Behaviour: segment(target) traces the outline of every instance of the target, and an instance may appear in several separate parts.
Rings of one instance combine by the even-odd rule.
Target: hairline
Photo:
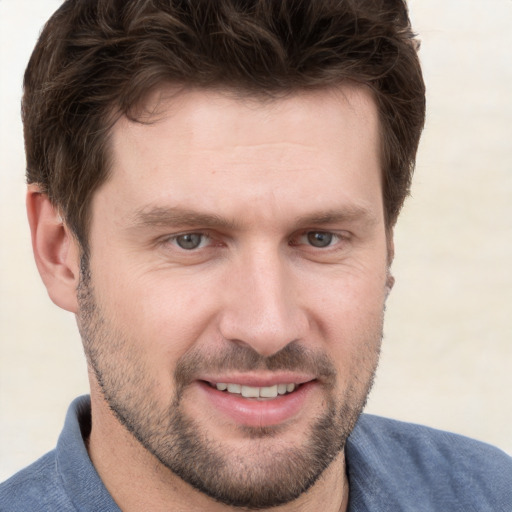
[[[253,101],[258,104],[278,102],[284,99],[304,93],[322,91],[330,91],[344,95],[342,89],[345,84],[368,91],[376,109],[377,113],[378,143],[381,191],[383,203],[385,227],[388,234],[392,232],[396,219],[390,221],[384,192],[385,188],[384,183],[385,175],[384,156],[386,148],[384,129],[384,122],[375,91],[371,85],[348,78],[342,78],[336,83],[328,83],[311,87],[299,86],[280,89],[254,89],[233,84],[220,82],[209,85],[197,84],[189,84],[185,82],[171,82],[164,79],[143,93],[140,100],[125,111],[118,105],[113,104],[106,109],[105,122],[105,166],[102,180],[98,182],[95,188],[89,191],[88,198],[85,205],[85,215],[81,227],[81,232],[72,229],[80,246],[84,253],[89,254],[89,239],[93,199],[98,189],[108,181],[112,173],[113,159],[112,133],[116,124],[123,119],[133,123],[149,125],[157,124],[162,118],[159,107],[170,103],[181,94],[195,91],[214,92],[224,95],[237,101]],[[151,109],[147,109],[149,103],[153,103],[150,99],[152,95],[161,96]],[[160,93],[165,90],[169,91],[165,95]]]

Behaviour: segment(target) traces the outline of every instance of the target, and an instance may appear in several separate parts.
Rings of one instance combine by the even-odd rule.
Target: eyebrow
[[[215,214],[205,213],[194,210],[175,207],[152,207],[150,208],[143,208],[136,211],[133,217],[133,223],[135,227],[151,227],[184,226],[199,226],[209,228],[215,228],[236,229],[240,227],[236,221],[229,220]]]
[[[215,214],[201,212],[195,210],[177,207],[159,207],[148,207],[137,210],[133,216],[133,224],[134,228],[180,227],[187,227],[218,228],[230,230],[242,230],[242,225],[234,219],[228,219]],[[371,226],[378,223],[378,216],[368,208],[358,205],[347,205],[342,208],[322,211],[307,215],[296,217],[294,221],[295,228],[334,224],[342,222],[361,222],[366,225]]]
[[[328,210],[296,218],[295,223],[300,226],[307,225],[322,225],[335,224],[341,222],[362,222],[370,226],[378,223],[378,217],[373,211],[366,207],[358,205],[347,205],[339,209]]]

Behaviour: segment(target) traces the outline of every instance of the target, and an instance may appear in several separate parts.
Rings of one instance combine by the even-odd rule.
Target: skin
[[[89,280],[80,274],[80,247],[44,194],[31,185],[27,202],[36,262],[53,302],[76,314],[90,368],[93,427],[88,443],[90,457],[107,488],[123,511],[140,510],[238,510],[199,492],[168,469],[123,424],[123,412],[112,413],[112,402],[152,428],[174,407],[217,447],[233,477],[262,468],[254,473],[262,481],[276,479],[275,466],[285,474],[289,450],[306,450],[314,423],[331,409],[337,413],[337,427],[351,429],[370,389],[380,350],[384,304],[390,287],[389,271],[391,236],[385,225],[379,157],[379,127],[376,106],[369,90],[348,83],[338,88],[298,94],[272,101],[236,98],[222,91],[192,91],[175,93],[165,88],[147,104],[148,111],[158,110],[158,119],[152,124],[139,124],[123,118],[112,128],[112,175],[93,196],[90,232]],[[302,382],[304,392],[294,407],[286,399],[270,413],[259,403],[248,413],[237,413],[240,404],[222,395],[220,408],[206,382],[237,382],[261,386],[282,382]],[[346,510],[349,492],[342,449],[309,489],[293,501],[272,510]],[[287,352],[292,346],[307,354],[300,361],[324,360],[332,372],[323,373],[313,364],[266,367],[265,363]],[[261,361],[253,367],[211,363],[226,354],[251,354]],[[201,234],[199,246],[191,250],[179,247],[185,233]],[[178,387],[176,371],[185,360],[194,362]],[[314,246],[315,236],[331,241],[326,247]],[[88,317],[84,312],[92,303],[95,312]]]

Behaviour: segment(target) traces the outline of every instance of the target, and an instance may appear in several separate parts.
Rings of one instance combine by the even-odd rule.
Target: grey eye
[[[187,250],[192,250],[198,248],[201,244],[203,240],[204,235],[197,233],[189,233],[177,236],[175,240],[177,245],[181,248]]]
[[[332,242],[333,238],[333,234],[328,232],[317,231],[307,232],[307,239],[308,243],[312,246],[321,248],[329,246]]]

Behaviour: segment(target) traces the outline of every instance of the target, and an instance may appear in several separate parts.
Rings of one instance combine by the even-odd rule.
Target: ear
[[[395,279],[391,272],[391,268],[394,257],[395,252],[394,241],[394,232],[393,228],[389,228],[386,235],[387,239],[387,262],[388,266],[386,282],[386,294],[389,295],[395,283]]]
[[[28,218],[31,231],[32,246],[36,264],[39,272],[50,297],[53,302],[60,307],[73,313],[77,313],[77,289],[79,281],[80,257],[80,250],[78,242],[64,222],[58,211],[50,201],[47,195],[43,193],[38,185],[32,184],[28,186],[26,201]]]

